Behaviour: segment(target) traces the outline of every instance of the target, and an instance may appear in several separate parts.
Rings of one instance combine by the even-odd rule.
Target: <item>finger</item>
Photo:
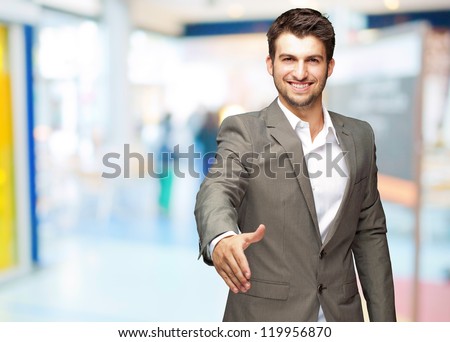
[[[239,292],[238,288],[236,286],[229,277],[227,273],[225,271],[221,270],[217,270],[219,274],[222,278],[226,284],[232,292],[237,293]]]
[[[241,291],[246,292],[250,287],[250,282],[248,281],[250,278],[250,272],[247,260],[242,250],[233,253],[234,261],[228,264],[233,274],[239,282],[240,287]]]
[[[262,240],[265,234],[266,227],[262,224],[260,224],[254,233],[246,233],[244,238],[246,243],[244,249],[246,249],[250,244],[258,242]]]
[[[236,253],[235,258],[241,272],[242,278],[239,278],[241,282],[247,289],[250,288],[250,283],[247,281],[250,279],[251,273],[249,265],[246,257],[242,250],[240,253]]]
[[[229,265],[225,264],[224,264],[219,273],[233,292],[238,294],[239,290],[246,293],[246,288],[240,281],[233,270]]]
[[[246,292],[247,289],[250,288],[250,284],[244,274],[238,262],[239,254],[243,254],[243,252],[239,250],[236,250],[231,253],[227,259],[227,263],[224,268],[233,282],[242,292]]]

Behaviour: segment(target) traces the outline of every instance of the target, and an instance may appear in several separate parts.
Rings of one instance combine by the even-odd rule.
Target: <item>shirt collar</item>
[[[300,122],[300,124],[308,125],[308,123],[303,121],[299,118],[286,107],[283,105],[279,98],[277,100],[279,106],[289,122],[293,129],[295,130],[297,126]],[[323,113],[324,119],[324,127],[327,132],[331,131],[333,134],[338,144],[340,144],[336,131],[333,124],[329,113],[325,106],[322,104]]]

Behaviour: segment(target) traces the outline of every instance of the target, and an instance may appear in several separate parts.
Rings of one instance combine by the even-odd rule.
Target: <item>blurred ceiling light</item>
[[[232,4],[228,7],[228,16],[231,18],[236,19],[241,18],[244,14],[245,10],[242,4],[236,3]]]
[[[400,6],[400,0],[384,0],[384,4],[386,8],[392,11],[398,10]]]

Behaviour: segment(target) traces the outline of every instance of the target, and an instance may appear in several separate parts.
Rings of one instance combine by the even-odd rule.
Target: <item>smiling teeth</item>
[[[301,84],[291,83],[291,85],[295,88],[299,89],[303,89],[309,86],[307,85],[309,84]]]

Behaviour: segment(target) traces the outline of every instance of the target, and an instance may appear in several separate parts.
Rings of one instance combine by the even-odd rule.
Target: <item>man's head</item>
[[[299,38],[303,38],[307,36],[313,36],[320,40],[324,45],[326,50],[327,62],[329,62],[333,57],[335,42],[335,33],[331,22],[319,12],[315,10],[306,8],[295,8],[297,9],[292,9],[280,15],[272,24],[267,34],[269,49],[269,54],[272,60],[274,60],[276,49],[276,41],[281,34],[286,33],[291,33]]]

